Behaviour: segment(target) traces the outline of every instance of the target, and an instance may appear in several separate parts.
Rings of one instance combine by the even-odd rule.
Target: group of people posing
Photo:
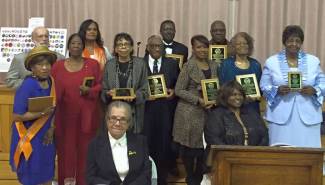
[[[35,28],[31,36],[36,46],[30,52],[16,55],[13,60],[6,79],[7,85],[17,89],[14,102],[10,163],[20,182],[25,185],[51,184],[54,176],[56,153],[58,161],[58,183],[64,185],[72,182],[78,185],[91,185],[100,184],[115,185],[119,184],[142,185],[152,183],[152,164],[156,165],[159,185],[165,185],[169,172],[176,172],[176,158],[180,157],[184,163],[186,174],[186,182],[190,185],[197,185],[201,183],[203,174],[209,172],[205,157],[211,145],[253,145],[276,146],[321,147],[320,125],[322,121],[322,105],[325,92],[325,77],[318,58],[305,52],[301,49],[304,39],[303,31],[300,26],[290,25],[285,28],[282,36],[283,50],[267,59],[263,69],[258,61],[251,57],[254,48],[252,36],[245,32],[238,32],[229,42],[226,38],[225,24],[221,21],[212,22],[210,32],[212,37],[210,41],[203,35],[196,35],[191,38],[192,55],[188,58],[188,47],[174,40],[176,30],[174,21],[166,20],[161,23],[160,35],[153,35],[148,38],[144,58],[134,57],[134,41],[128,33],[119,33],[114,37],[112,53],[104,46],[98,24],[90,19],[82,23],[78,33],[71,34],[67,43],[68,55],[65,57],[48,49],[49,33],[45,27]],[[250,97],[236,80],[236,75],[255,74],[261,91],[266,100],[266,107],[264,119],[260,115],[259,99]],[[218,78],[221,87],[217,93],[216,104],[206,104],[202,95],[201,80]],[[163,75],[168,94],[162,98],[149,97],[148,78],[153,75]],[[53,96],[53,105],[38,112],[29,111],[29,99],[46,96]],[[220,62],[209,60],[209,45],[228,45],[228,57]],[[289,72],[297,72],[301,74],[302,88],[293,90],[288,86]],[[134,90],[134,96],[115,101],[115,90],[121,88],[130,88]],[[167,54],[183,55],[183,64],[180,69],[178,61],[168,57]]]

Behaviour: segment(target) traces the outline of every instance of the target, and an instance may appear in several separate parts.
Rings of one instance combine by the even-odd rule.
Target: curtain
[[[29,17],[45,17],[45,26],[51,28],[66,28],[69,35],[78,31],[80,23],[84,20],[89,18],[93,19],[99,23],[100,29],[105,44],[112,51],[114,35],[120,32],[126,32],[130,33],[135,42],[141,42],[140,49],[140,57],[144,54],[145,47],[147,38],[153,34],[159,34],[160,23],[166,19],[172,19],[176,24],[176,33],[175,40],[186,44],[191,52],[190,40],[193,35],[198,34],[206,35],[210,40],[210,24],[215,20],[223,20],[227,28],[227,38],[230,39],[236,32],[243,31],[247,32],[255,39],[253,57],[263,64],[267,57],[277,52],[283,48],[282,43],[282,32],[285,26],[289,24],[296,24],[301,25],[304,30],[305,36],[305,41],[303,46],[306,51],[319,57],[323,64],[325,57],[325,44],[323,43],[325,35],[325,15],[324,11],[325,7],[323,0],[94,0],[1,0],[2,11],[0,13],[0,27],[27,27]],[[1,75],[0,81],[3,81],[4,74]],[[322,66],[325,69],[324,63]]]

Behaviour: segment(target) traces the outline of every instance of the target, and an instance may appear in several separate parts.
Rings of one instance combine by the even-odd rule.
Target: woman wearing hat
[[[73,181],[80,185],[86,184],[85,179],[85,170],[87,149],[90,141],[95,135],[99,122],[99,112],[97,104],[99,97],[99,93],[101,89],[101,76],[99,63],[96,60],[82,57],[82,52],[85,46],[81,37],[77,34],[72,34],[68,40],[68,48],[70,57],[64,60],[59,61],[53,65],[52,72],[53,77],[56,83],[57,103],[55,119],[56,125],[55,136],[58,158],[58,179],[60,185],[65,183]]]
[[[26,77],[21,86],[17,89],[14,101],[13,114],[13,121],[10,154],[10,163],[12,170],[16,172],[20,183],[26,185],[51,184],[54,175],[55,161],[55,148],[53,142],[53,134],[54,130],[53,119],[53,115],[55,95],[54,82],[50,76],[51,65],[56,61],[56,55],[45,46],[38,46],[30,51],[25,61],[25,65],[26,69],[32,72],[32,75]],[[53,105],[44,106],[48,108],[40,108],[40,110],[31,112],[28,107],[29,98],[41,97],[45,96],[53,96]]]

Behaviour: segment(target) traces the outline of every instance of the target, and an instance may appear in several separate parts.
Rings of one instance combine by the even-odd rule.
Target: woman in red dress
[[[94,137],[99,121],[97,102],[99,97],[99,93],[101,89],[101,78],[100,67],[97,61],[89,58],[82,58],[82,52],[84,48],[84,43],[78,34],[72,34],[68,41],[69,58],[58,62],[52,67],[52,74],[55,80],[57,98],[56,119],[56,128],[55,135],[58,158],[58,166],[59,184],[64,184],[64,181],[76,181],[76,185],[86,185],[84,176],[85,172],[86,153],[89,141]]]

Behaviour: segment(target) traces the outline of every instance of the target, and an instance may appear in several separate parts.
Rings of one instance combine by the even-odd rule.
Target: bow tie
[[[166,49],[167,48],[171,48],[172,50],[173,46],[174,45],[164,45]]]

